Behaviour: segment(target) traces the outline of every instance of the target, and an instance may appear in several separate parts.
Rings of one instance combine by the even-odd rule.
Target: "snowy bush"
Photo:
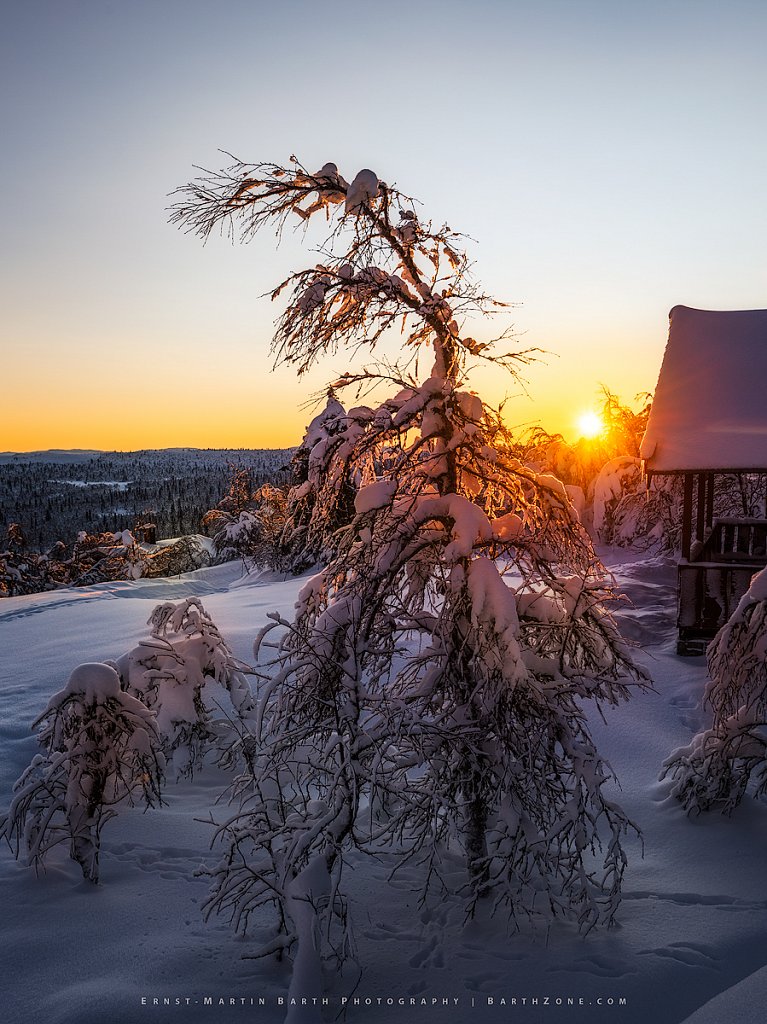
[[[386,852],[399,863],[421,866],[422,899],[452,891],[443,859],[450,844],[463,850],[468,872],[458,894],[471,914],[480,898],[518,922],[526,915],[571,917],[585,929],[615,919],[626,861],[622,840],[631,823],[603,790],[611,775],[588,731],[583,705],[621,702],[638,674],[607,610],[611,587],[559,479],[530,470],[514,453],[502,422],[465,383],[468,359],[483,360],[513,370],[525,353],[501,353],[468,335],[466,317],[499,306],[472,282],[459,234],[419,220],[412,201],[365,168],[349,186],[332,163],[312,175],[299,166],[237,165],[184,188],[174,218],[202,235],[238,220],[247,238],[267,223],[325,210],[333,225],[319,265],[292,275],[272,294],[290,293],[273,342],[278,358],[306,371],[318,357],[341,346],[375,345],[390,328],[401,327],[409,354],[431,346],[434,365],[424,377],[391,365],[344,375],[333,387],[389,385],[393,395],[376,406],[334,411],[308,456],[318,496],[338,481],[352,482],[356,492],[351,520],[332,534],[328,565],[303,586],[292,621],[275,614],[255,643],[264,678],[252,727],[256,759],[233,787],[234,811],[217,833],[226,850],[220,864],[209,869],[214,883],[207,911],[224,911],[243,929],[254,911],[275,904],[282,932],[264,952],[296,947],[296,975],[318,970],[316,951],[323,945],[342,959],[350,947],[341,881],[350,851]]]
[[[54,589],[67,583],[71,577],[71,564],[68,560],[65,545],[59,542],[43,553],[31,550],[28,546],[25,534],[17,523],[10,523],[7,527],[4,546],[0,553],[0,597],[22,595]]]
[[[124,689],[154,712],[165,753],[180,773],[190,774],[201,762],[206,750],[224,729],[225,723],[214,719],[211,708],[205,699],[210,683],[222,687],[236,720],[245,717],[253,708],[251,692],[244,674],[248,667],[235,659],[215,624],[197,598],[188,598],[178,603],[166,603],[156,606],[150,618],[151,636],[113,663]]]
[[[217,559],[222,562],[240,558],[244,560],[252,558],[258,550],[261,543],[261,523],[253,511],[228,512],[220,509],[209,510],[203,519],[203,526],[212,531],[212,537]]]
[[[83,530],[79,533],[72,552],[70,574],[70,582],[74,585],[91,585],[99,582],[122,579],[137,579],[142,576],[148,559],[148,552],[139,545],[131,531],[127,529],[113,533],[89,534]]]
[[[73,672],[65,689],[54,695],[34,727],[40,726],[39,741],[45,752],[36,756],[18,781],[10,810],[3,820],[0,832],[19,856],[23,846],[31,864],[42,864],[49,849],[64,841],[70,842],[71,856],[80,863],[86,879],[97,882],[101,828],[121,802],[132,803],[137,792],[148,807],[160,801],[160,787],[168,756],[178,772],[191,773],[215,740],[224,764],[250,759],[250,751],[240,749],[245,732],[240,722],[255,710],[244,672],[249,670],[236,659],[197,597],[156,606],[150,618],[151,637],[114,662],[81,665]],[[203,691],[214,682],[227,694],[230,713],[216,719]]]
[[[688,813],[698,813],[716,807],[729,814],[740,803],[752,782],[754,795],[760,797],[767,794],[767,568],[754,576],[750,588],[727,623],[723,626],[709,646],[707,656],[710,678],[704,694],[704,706],[712,711],[712,726],[695,736],[689,745],[674,751],[664,764],[662,778],[671,777],[673,795],[679,799]]]
[[[164,765],[154,714],[139,701],[121,690],[116,670],[105,664],[83,664],[73,671],[65,688],[54,695],[34,726],[42,726],[38,738],[44,752],[35,756],[14,787],[15,795],[0,831],[18,855],[23,847],[31,865],[43,864],[49,851],[62,842],[69,843],[71,857],[80,864],[85,880],[98,883],[101,830],[122,802],[133,803],[136,795],[149,807],[160,801],[160,789]]]
[[[682,481],[677,477],[655,477],[647,490],[643,484],[639,490],[625,495],[617,504],[613,513],[613,531],[611,543],[641,551],[652,550],[663,552],[679,551],[681,547],[682,497]]]

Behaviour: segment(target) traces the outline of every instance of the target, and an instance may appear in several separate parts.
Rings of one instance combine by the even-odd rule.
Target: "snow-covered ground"
[[[762,1021],[767,1000],[767,807],[746,800],[730,820],[714,815],[689,821],[656,780],[662,761],[705,723],[699,703],[706,675],[703,658],[681,659],[674,654],[675,570],[672,560],[604,551],[618,580],[634,604],[620,612],[625,632],[639,644],[638,656],[651,673],[656,688],[591,724],[595,739],[621,779],[620,803],[644,832],[644,856],[638,842],[630,842],[630,862],[618,928],[581,937],[566,925],[509,935],[501,919],[464,921],[448,902],[420,908],[405,874],[389,882],[386,862],[358,860],[349,887],[361,971],[328,976],[326,991],[305,993],[309,1003],[327,996],[328,1006],[308,1007],[299,1019],[337,1020],[347,997],[346,1020],[384,1024],[540,1021],[665,1024]],[[208,883],[194,873],[209,857],[210,826],[204,819],[225,814],[215,802],[228,780],[219,769],[207,768],[190,780],[169,784],[164,807],[147,812],[127,808],[104,827],[99,887],[82,883],[79,867],[62,850],[39,876],[3,850],[0,856],[3,896],[3,1024],[86,1024],[189,1021],[280,1022],[285,1016],[290,964],[246,959],[270,934],[267,920],[245,939],[235,937],[226,920],[201,918]],[[146,619],[157,602],[198,595],[239,658],[249,662],[253,637],[269,610],[290,613],[300,581],[240,576],[240,566],[231,563],[169,580],[144,580],[9,599],[0,602],[0,804],[7,807],[13,784],[37,749],[29,727],[78,663],[117,657],[147,635]]]

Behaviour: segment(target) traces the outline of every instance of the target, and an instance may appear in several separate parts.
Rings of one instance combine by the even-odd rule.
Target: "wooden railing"
[[[729,518],[714,519],[710,534],[696,552],[693,546],[690,559],[682,561],[679,566],[678,644],[677,649],[679,654],[701,654],[719,629],[730,617],[748,588],[753,575],[767,564],[767,520]]]
[[[733,562],[761,562],[767,565],[767,520],[760,519],[719,518],[714,520],[711,532],[697,555],[690,561]]]

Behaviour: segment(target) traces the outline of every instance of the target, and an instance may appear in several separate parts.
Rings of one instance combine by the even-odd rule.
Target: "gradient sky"
[[[594,403],[600,383],[627,399],[655,386],[672,305],[730,309],[767,307],[765,129],[767,5],[762,0],[638,2],[558,0],[389,0],[385,3],[158,0],[31,0],[5,7],[0,38],[0,224],[0,333],[3,387],[0,451],[47,448],[246,447],[295,445],[311,412],[303,406],[311,394],[348,365],[336,357],[300,381],[286,368],[270,374],[269,342],[276,309],[261,296],[286,272],[314,262],[289,232],[277,252],[269,234],[241,247],[214,238],[206,246],[167,224],[168,193],[194,175],[193,165],[220,166],[219,147],[248,160],[286,162],[293,151],[311,169],[333,159],[349,181],[365,165],[424,202],[424,213],[472,236],[477,275],[487,290],[518,305],[510,315],[524,345],[547,349],[546,361],[526,371],[526,392],[499,374],[478,374],[473,386],[496,402],[508,392],[507,419],[571,433],[578,413]],[[471,334],[487,338],[491,328],[480,324]]]

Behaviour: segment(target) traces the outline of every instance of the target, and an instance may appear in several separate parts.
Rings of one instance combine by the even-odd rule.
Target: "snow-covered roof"
[[[647,427],[640,450],[646,468],[650,473],[700,470],[746,470],[767,469],[767,310],[707,311],[677,305],[670,312],[669,336]]]

